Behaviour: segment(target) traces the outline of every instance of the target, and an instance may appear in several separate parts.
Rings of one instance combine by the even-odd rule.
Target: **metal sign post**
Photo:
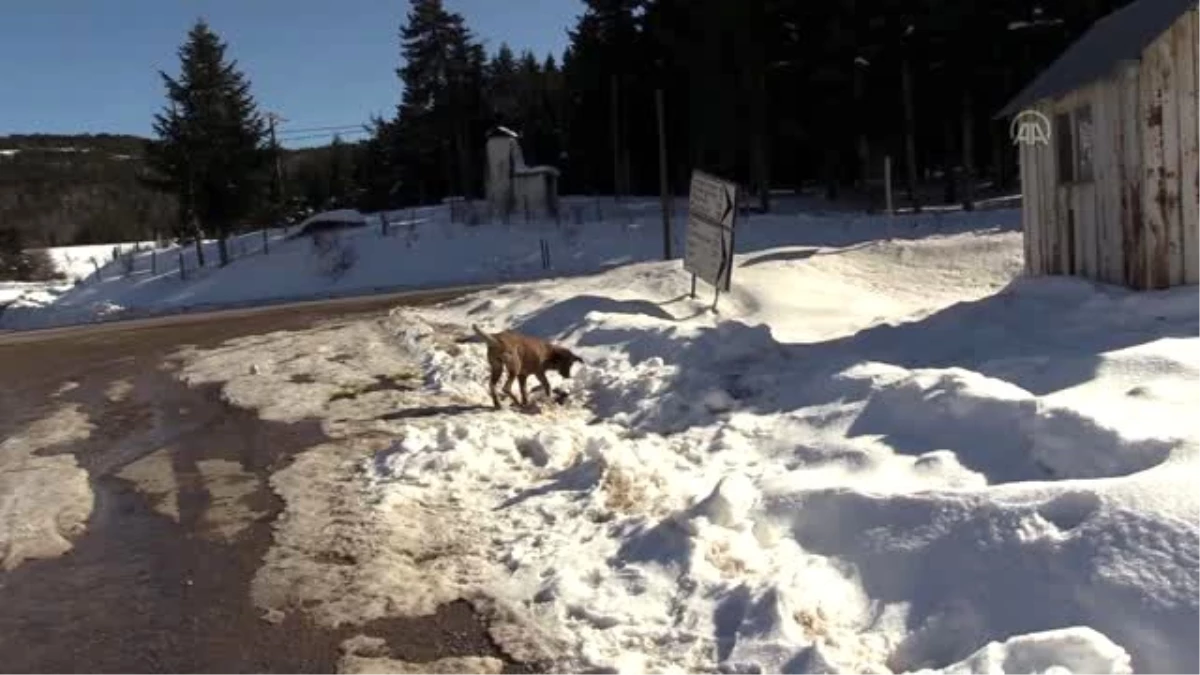
[[[692,288],[691,297],[695,298],[695,280],[699,277],[714,287],[715,293],[712,308],[715,313],[721,291],[730,291],[734,248],[734,230],[736,223],[738,197],[736,184],[715,177],[700,171],[694,171],[689,192],[689,209],[684,268],[692,274]]]

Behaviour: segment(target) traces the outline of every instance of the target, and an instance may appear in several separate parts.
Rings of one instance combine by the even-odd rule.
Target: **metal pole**
[[[275,201],[275,206],[280,206],[284,201],[284,190],[280,148],[277,141],[276,132],[276,123],[286,121],[282,116],[272,112],[266,115],[269,125],[269,129],[271,146],[274,157],[273,189]]]
[[[659,170],[663,229],[663,259],[669,261],[672,257],[672,241],[667,161],[667,147],[665,133],[665,119],[663,93],[661,89],[656,89],[655,95],[659,147]]]
[[[690,297],[695,300],[696,296],[696,274],[693,273],[691,276],[691,284]]]

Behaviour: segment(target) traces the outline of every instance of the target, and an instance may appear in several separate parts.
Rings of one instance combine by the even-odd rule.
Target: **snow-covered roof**
[[[996,118],[1007,117],[1042,99],[1060,96],[1109,75],[1121,62],[1140,59],[1142,50],[1173,24],[1177,18],[1190,9],[1196,8],[1196,0],[1136,0],[1130,4],[1100,19],[1056,60],[997,113]]]
[[[506,136],[512,138],[519,138],[519,134],[515,131],[507,127],[498,125],[489,130],[487,136],[489,137]]]
[[[538,165],[536,166],[526,166],[515,169],[513,173],[518,176],[523,175],[549,174],[550,173],[557,175],[561,173],[560,170],[555,167],[547,165]]]

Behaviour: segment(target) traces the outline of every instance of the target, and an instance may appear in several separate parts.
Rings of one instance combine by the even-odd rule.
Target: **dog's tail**
[[[495,337],[485,332],[476,324],[472,324],[472,329],[483,341],[489,345],[496,345],[497,341]]]

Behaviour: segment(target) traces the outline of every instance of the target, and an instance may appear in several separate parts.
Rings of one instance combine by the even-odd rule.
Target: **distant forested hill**
[[[133,136],[102,135],[19,135],[0,137],[0,228],[20,230],[27,246],[93,243],[153,237],[154,223],[165,223],[175,212],[173,199],[142,186],[138,180],[145,139]]]
[[[145,172],[143,154],[147,139],[130,135],[90,134],[82,135],[22,135],[0,136],[0,230],[17,229],[25,247],[34,247],[153,239],[158,232],[168,235],[178,215],[174,198],[151,190],[137,179]],[[319,208],[335,194],[349,192],[358,146],[335,143],[326,146],[284,151],[283,162],[289,196]]]

